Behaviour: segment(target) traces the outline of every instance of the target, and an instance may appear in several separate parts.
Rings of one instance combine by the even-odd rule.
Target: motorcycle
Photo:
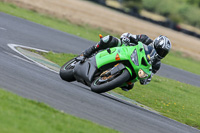
[[[142,79],[148,78],[151,74],[152,67],[149,55],[145,53],[145,46],[142,42],[138,42],[138,44],[134,46],[126,46],[124,43],[122,46],[118,47],[109,48],[105,50],[99,52],[92,56],[93,57],[88,58],[83,62],[78,61],[74,58],[63,65],[60,70],[60,77],[64,80],[70,82],[75,81],[75,80],[84,84],[90,87],[93,92],[100,93],[106,92],[111,90],[117,87],[121,87],[126,85],[129,84],[134,83],[139,80]]]

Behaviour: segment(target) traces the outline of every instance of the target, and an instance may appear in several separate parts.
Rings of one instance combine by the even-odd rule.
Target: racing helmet
[[[169,52],[171,48],[171,42],[170,41],[166,36],[160,35],[160,36],[156,38],[153,42],[154,47],[157,53],[161,59],[165,57]]]

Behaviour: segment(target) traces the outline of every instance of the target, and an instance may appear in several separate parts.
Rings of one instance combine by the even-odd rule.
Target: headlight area
[[[136,48],[131,55],[131,59],[135,65],[139,66],[137,53]]]
[[[139,78],[144,78],[148,77],[148,73],[147,75],[141,68],[138,72]]]

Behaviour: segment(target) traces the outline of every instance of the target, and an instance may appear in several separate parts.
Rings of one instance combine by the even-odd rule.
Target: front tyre
[[[114,75],[110,75],[106,77],[105,76],[101,76],[92,82],[91,87],[91,89],[93,92],[100,93],[106,92],[111,90],[122,85],[124,83],[129,80],[131,76],[128,70],[126,69],[125,69],[120,72]]]
[[[59,74],[62,79],[69,82],[77,80],[74,78],[73,72],[73,68],[74,70],[75,65],[77,62],[75,60],[75,58],[71,60],[66,63],[61,67],[60,72]]]

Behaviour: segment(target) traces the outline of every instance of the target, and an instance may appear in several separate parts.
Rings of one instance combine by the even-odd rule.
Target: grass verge
[[[200,88],[173,80],[166,78],[160,77],[155,75],[152,80],[150,84],[146,85],[143,86],[138,83],[136,83],[134,89],[128,92],[124,92],[119,88],[115,89],[114,91],[131,99],[135,100],[140,103],[145,105],[157,111],[162,113],[163,115],[176,120],[183,123],[200,129],[200,102],[199,98],[200,94]],[[76,55],[71,54],[57,53],[49,52],[51,53],[44,54],[42,55],[46,58],[56,63],[61,66]]]
[[[171,50],[169,54],[162,60],[162,63],[173,66],[180,69],[190,72],[194,73],[195,74],[200,75],[199,67],[200,65],[200,61],[198,61],[190,57],[189,57],[178,51],[173,51]]]
[[[95,41],[99,40],[99,33],[105,34],[109,34],[106,32],[101,30],[101,28],[91,28],[90,26],[86,25],[79,25],[73,24],[66,20],[63,20],[48,16],[49,15],[41,14],[31,10],[27,10],[19,7],[13,4],[10,4],[5,2],[1,2],[1,0],[0,1],[0,11],[15,16],[31,21],[49,27],[65,32],[76,35],[77,36],[88,39],[89,40]]]
[[[31,100],[26,99],[6,91],[2,89],[0,89],[0,100],[1,98],[0,107],[0,132],[3,133],[13,133],[11,132],[18,133],[39,133],[62,133],[60,132],[67,133],[81,133],[79,132],[92,133],[96,132],[100,133],[105,132],[109,133],[112,132],[118,132],[116,131],[99,125],[87,120],[81,119],[77,117],[63,113],[63,112],[56,110],[42,103]]]
[[[155,76],[154,77],[150,85],[145,86],[135,85],[134,89],[127,93],[117,89],[115,91],[123,95],[132,99],[137,99],[137,101],[150,107],[156,110],[169,117],[179,121],[186,124],[199,128],[200,126],[199,118],[200,114],[200,104],[199,97],[200,93],[199,88],[172,80]],[[53,28],[76,35],[80,37],[95,41],[99,41],[98,34],[101,33],[105,35],[110,33],[105,32],[100,29],[94,29],[86,25],[78,25],[72,24],[66,20],[60,20],[45,15],[39,14],[33,11],[29,11],[18,7],[14,5],[0,2],[0,11],[19,17]],[[200,66],[200,62],[183,56],[181,53],[172,51],[163,61],[164,63],[198,74],[200,74],[197,68]],[[51,56],[51,60],[59,64],[60,66],[66,62],[69,58],[73,58],[75,56],[71,54],[55,54],[51,52],[47,55],[43,55],[47,58]],[[27,123],[22,123],[18,125],[14,125],[18,123],[12,123],[12,119],[7,121],[16,128],[18,127],[21,129],[23,128],[20,126]],[[9,115],[16,114],[12,112],[18,107],[13,108],[9,108],[7,113],[11,112]],[[28,101],[31,103],[43,107],[44,105],[40,103]],[[19,107],[21,112],[27,112],[28,109],[22,109],[23,107]],[[2,123],[6,123],[6,119],[2,114]],[[40,110],[40,114],[39,118],[44,117],[46,118],[45,114],[41,115],[42,110]],[[3,130],[9,130],[9,128],[5,129],[6,125],[1,125]],[[29,117],[26,118],[21,117],[17,118],[12,118],[15,119],[29,119]],[[34,125],[37,121],[33,117]],[[13,104],[17,98],[13,98]],[[6,107],[3,105],[1,105],[1,109]],[[50,125],[50,129],[55,126]],[[59,123],[57,128],[60,129]],[[4,96],[0,92],[0,96]],[[50,109],[54,112],[56,110]],[[50,108],[45,106],[44,108]],[[55,113],[59,115],[59,112]],[[60,122],[56,122],[55,125]],[[2,104],[5,102],[0,102]],[[33,131],[37,131],[36,129]],[[116,36],[119,37],[119,35]],[[58,116],[55,117],[58,118]],[[15,131],[15,129],[12,130]]]
[[[99,42],[99,36],[98,38],[99,33],[104,34],[102,35],[113,34],[102,30],[99,28],[93,28],[87,25],[77,25],[73,24],[66,20],[59,20],[55,18],[42,14],[36,13],[38,12],[28,10],[21,8],[18,7],[12,4],[9,4],[4,2],[0,2],[0,11],[19,17],[26,19],[30,21],[37,23],[65,32],[76,35],[83,38],[97,42],[98,40]],[[185,57],[182,53],[173,51],[171,51],[168,56],[164,59],[163,58],[163,63],[174,66],[175,67],[200,75],[199,67],[200,65],[200,61],[193,59],[192,59],[189,57]],[[118,37],[121,35],[112,35]]]
[[[163,115],[167,117],[171,118],[180,122],[197,128],[200,129],[200,103],[199,99],[200,93],[200,88],[186,84],[173,80],[170,79],[157,76],[154,76],[150,84],[143,86],[138,83],[137,82],[134,88],[134,89],[129,92],[125,92],[120,89],[119,88],[114,90],[114,91],[127,97],[135,100],[159,112]]]

